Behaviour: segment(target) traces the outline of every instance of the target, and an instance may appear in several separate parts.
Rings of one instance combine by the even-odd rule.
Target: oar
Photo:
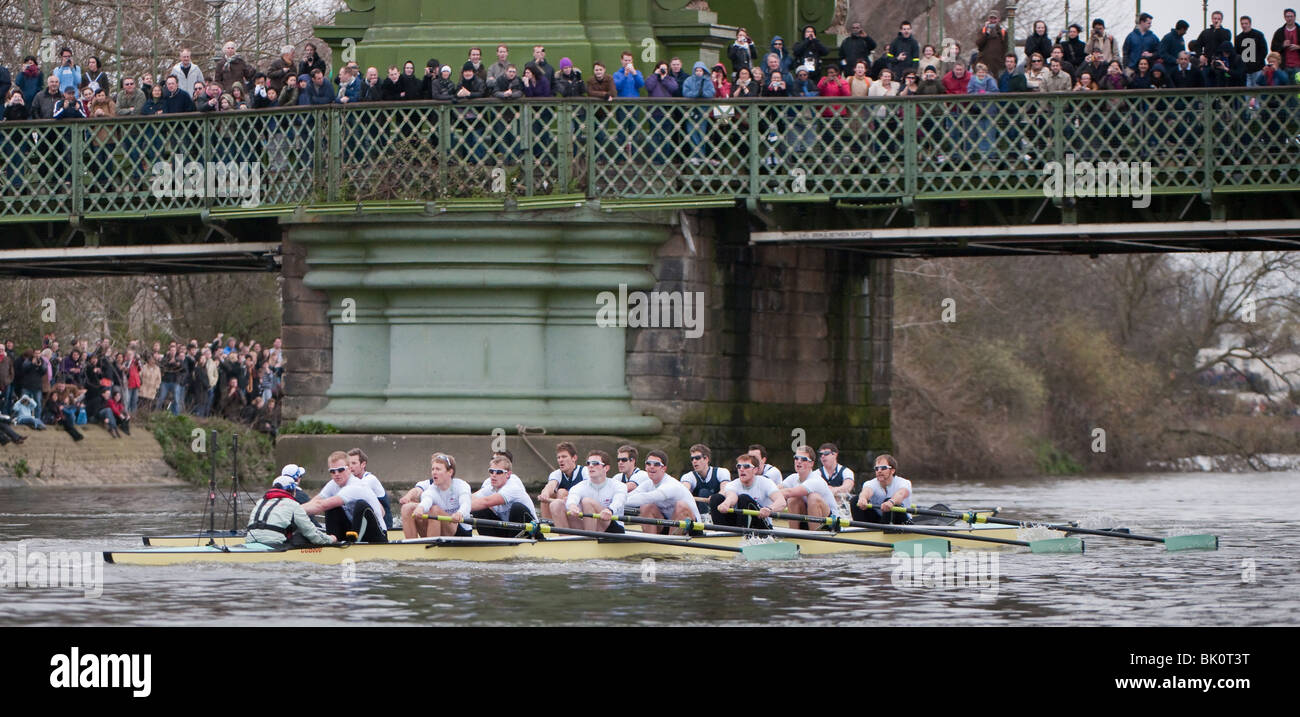
[[[775,518],[804,521],[832,526],[856,527],[942,537],[950,540],[954,537],[951,532],[918,528],[911,526],[873,523],[833,517],[821,517],[781,512],[773,512],[771,516]],[[1083,541],[1076,538],[1067,538],[1027,541],[972,535],[963,533],[956,537],[965,540],[1027,547],[1034,553],[1082,553],[1084,549]],[[741,511],[748,515],[758,515],[758,511],[747,509]]]
[[[1040,525],[1049,529],[1072,533],[1131,539],[1164,544],[1168,552],[1193,549],[1218,550],[1218,536],[1208,534],[1201,534],[1163,537],[1142,535],[1124,532],[1079,528],[1071,525],[1053,524],[1044,524],[993,517],[969,513],[959,513],[927,510],[914,507],[893,506],[892,511],[958,519],[970,523],[988,523],[1017,526]],[[870,507],[879,509],[881,506],[868,504]]]
[[[898,543],[892,543],[836,537],[831,535],[819,535],[811,532],[770,529],[748,528],[705,523],[689,520],[672,520],[645,518],[625,515],[614,519],[637,523],[689,530],[711,530],[741,534],[754,534],[803,540],[810,540],[885,548],[910,553],[914,551],[914,544],[920,544],[922,554],[938,552],[946,556],[950,548],[948,541],[905,541]],[[599,518],[598,514],[582,513],[582,517],[591,518]],[[758,515],[756,510],[746,514]]]
[[[738,547],[712,545],[674,538],[660,538],[656,536],[610,533],[563,528],[538,522],[524,523],[514,523],[469,517],[465,517],[460,521],[470,525],[519,531],[533,535],[540,533],[552,533],[570,535],[607,540],[615,540],[687,547],[735,553],[740,553],[746,560],[791,559],[797,558],[799,553],[797,545],[789,543],[762,544]],[[419,516],[427,519],[435,517],[441,521],[450,522],[452,517],[445,515],[432,516],[426,514]]]

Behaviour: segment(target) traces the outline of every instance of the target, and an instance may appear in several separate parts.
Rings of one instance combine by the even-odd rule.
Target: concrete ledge
[[[100,425],[79,426],[86,439],[77,443],[61,428],[49,427],[40,432],[22,425],[14,429],[28,440],[21,445],[10,444],[0,447],[0,487],[57,487],[94,486],[173,485],[183,483],[164,461],[161,447],[143,425],[133,427],[133,434],[116,440]]]

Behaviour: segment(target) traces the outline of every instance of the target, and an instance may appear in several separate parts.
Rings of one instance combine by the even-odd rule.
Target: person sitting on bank
[[[865,483],[861,493],[851,506],[852,520],[879,523],[912,524],[911,516],[905,513],[893,512],[892,508],[896,506],[907,508],[913,504],[912,489],[910,481],[897,475],[896,461],[891,454],[882,454],[876,458],[874,469],[875,477]]]
[[[373,491],[353,475],[348,467],[348,454],[342,451],[333,451],[328,458],[328,468],[331,479],[314,499],[302,507],[310,515],[323,514],[326,522],[326,531],[340,540],[349,539],[349,533],[355,533],[355,540],[368,543],[388,543],[384,511]]]
[[[247,527],[246,543],[258,543],[274,547],[300,547],[310,545],[321,545],[335,542],[334,536],[324,533],[317,528],[295,496],[298,491],[296,479],[286,475],[282,475],[274,481],[271,489],[254,505]],[[298,468],[291,464],[285,468]]]

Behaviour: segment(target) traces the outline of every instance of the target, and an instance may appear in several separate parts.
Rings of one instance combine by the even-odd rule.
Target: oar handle
[[[1117,537],[1162,543],[1166,540],[1160,537],[1074,527],[1069,525],[1036,523],[1032,521],[1021,521],[974,514],[967,512],[958,513],[945,511],[936,511],[925,509],[920,509],[913,506],[909,508],[894,506],[891,511],[957,519],[970,523],[979,523],[996,524],[1020,527],[1028,527],[1034,525],[1040,525],[1048,529],[1069,533],[1075,533],[1108,537]],[[868,507],[880,509],[880,505],[867,503]]]
[[[950,532],[918,528],[908,525],[897,525],[840,519],[840,524],[877,530],[891,530],[899,532],[920,534],[951,539],[955,538],[980,542],[986,542],[1020,546],[1025,547],[1031,545],[1026,541],[963,534],[955,535]],[[802,516],[798,514],[782,513],[778,517],[795,520],[808,520],[814,522],[824,520],[815,516]],[[750,509],[745,509],[743,513],[754,515],[758,513]],[[773,513],[774,518],[779,514]]]

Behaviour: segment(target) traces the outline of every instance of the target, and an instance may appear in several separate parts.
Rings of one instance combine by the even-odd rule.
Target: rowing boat
[[[385,544],[361,543],[302,548],[278,549],[259,544],[211,545],[103,551],[107,563],[136,565],[165,565],[197,562],[242,563],[296,562],[337,565],[347,561],[434,561],[457,560],[475,562],[514,560],[588,560],[601,559],[699,557],[731,557],[700,545],[739,547],[745,536],[710,532],[701,537],[663,536],[675,540],[672,544],[647,543],[565,536],[550,537],[541,541],[526,538],[450,537],[404,540]],[[930,526],[951,535],[948,540],[952,548],[990,550],[990,543],[962,539],[963,535],[1015,539],[1019,529],[992,525]],[[805,556],[840,553],[889,553],[890,548],[820,540],[789,538]],[[847,529],[833,535],[851,539],[891,543],[916,541],[917,535],[860,529]],[[823,538],[833,534],[819,531],[815,534]]]
[[[195,547],[211,545],[224,546],[245,545],[245,531],[204,531],[199,533],[176,535],[148,535],[142,536],[143,546],[160,548],[167,547]],[[388,541],[399,541],[405,538],[402,529],[389,529],[388,534]]]

